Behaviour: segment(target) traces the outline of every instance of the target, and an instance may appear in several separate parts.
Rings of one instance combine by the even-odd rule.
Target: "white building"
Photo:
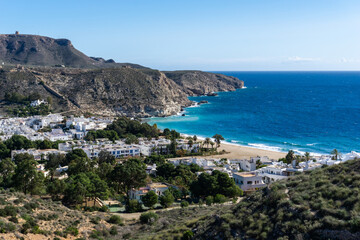
[[[261,188],[266,186],[266,185],[263,181],[261,176],[259,176],[257,172],[239,172],[237,173],[233,173],[233,177],[235,181],[235,182],[244,192],[248,192],[255,191]]]
[[[130,199],[132,199],[137,200],[141,202],[142,197],[146,195],[149,191],[153,191],[159,196],[163,195],[163,194],[168,188],[169,187],[165,184],[161,183],[151,183],[146,186],[147,187],[142,187],[138,189],[133,189],[129,191]]]
[[[34,156],[34,159],[38,161],[48,159],[48,155],[53,154],[66,154],[66,152],[55,149],[47,149],[43,150],[39,149],[26,149],[28,150],[23,149],[21,150],[12,150],[11,153],[11,157],[13,161],[14,159],[14,157],[18,154],[24,154],[26,153]]]
[[[40,106],[42,104],[48,104],[45,100],[41,100],[40,99],[36,100],[30,103],[30,106],[35,107]]]

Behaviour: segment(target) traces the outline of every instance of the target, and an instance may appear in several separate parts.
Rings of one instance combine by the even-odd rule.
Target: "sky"
[[[130,62],[161,70],[174,70],[193,69],[209,71],[260,71],[291,70],[360,70],[360,0],[194,0],[190,1],[186,0],[177,1],[173,0],[119,0],[115,1],[105,0],[40,1],[36,0],[0,0],[0,32],[6,34],[18,31],[22,34],[31,34],[70,39],[75,47],[89,56],[101,57],[119,62]]]

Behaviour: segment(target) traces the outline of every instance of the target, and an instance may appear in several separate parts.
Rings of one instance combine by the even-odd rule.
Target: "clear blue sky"
[[[69,38],[74,46],[88,55],[114,59],[119,62],[132,62],[162,70],[187,69],[214,70],[360,70],[360,0],[221,0],[216,1],[208,0],[165,0],[90,1],[74,0],[73,1],[1,0],[0,28],[2,33],[14,33],[17,29],[21,33],[42,35],[58,38]]]

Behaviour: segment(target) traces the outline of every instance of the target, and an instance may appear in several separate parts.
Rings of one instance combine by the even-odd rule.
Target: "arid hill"
[[[56,112],[74,111],[78,113],[83,113],[87,112],[100,115],[115,116],[123,115],[144,117],[151,116],[167,116],[178,113],[182,108],[192,104],[186,96],[193,95],[201,95],[216,91],[233,91],[243,86],[243,82],[235,78],[219,74],[197,71],[187,71],[163,72],[143,67],[139,65],[126,63],[116,63],[112,60],[105,60],[101,58],[89,57],[74,48],[70,41],[66,39],[55,39],[47,37],[32,35],[10,34],[0,36],[0,108],[2,115],[6,114],[6,108],[12,108],[13,106],[4,101],[6,93],[17,93],[27,96],[37,92],[43,99],[52,98],[52,110]]]

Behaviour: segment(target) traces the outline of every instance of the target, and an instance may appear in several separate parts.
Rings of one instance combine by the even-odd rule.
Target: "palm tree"
[[[207,137],[204,142],[204,144],[208,145],[207,146],[207,148],[208,148],[211,141],[209,137]]]
[[[217,145],[217,148],[220,147],[221,140],[224,140],[223,136],[218,134],[216,134],[211,138],[214,138]]]
[[[195,134],[193,137],[193,141],[196,142],[197,140],[197,136]]]
[[[293,150],[289,150],[288,153],[285,158],[286,158],[286,161],[289,165],[289,163],[293,163],[292,162],[295,158],[295,152]]]
[[[191,139],[189,139],[188,142],[189,149],[191,149],[193,145],[193,140]]]
[[[309,151],[308,153],[307,151],[304,155],[304,156],[307,162],[308,161],[309,161],[311,156],[310,155]]]
[[[334,155],[333,159],[334,158],[336,160],[338,160],[338,158],[341,154],[337,149],[333,149],[331,152],[332,155]]]
[[[210,141],[210,144],[212,148],[212,150],[213,152],[213,148],[215,144],[213,141]]]

